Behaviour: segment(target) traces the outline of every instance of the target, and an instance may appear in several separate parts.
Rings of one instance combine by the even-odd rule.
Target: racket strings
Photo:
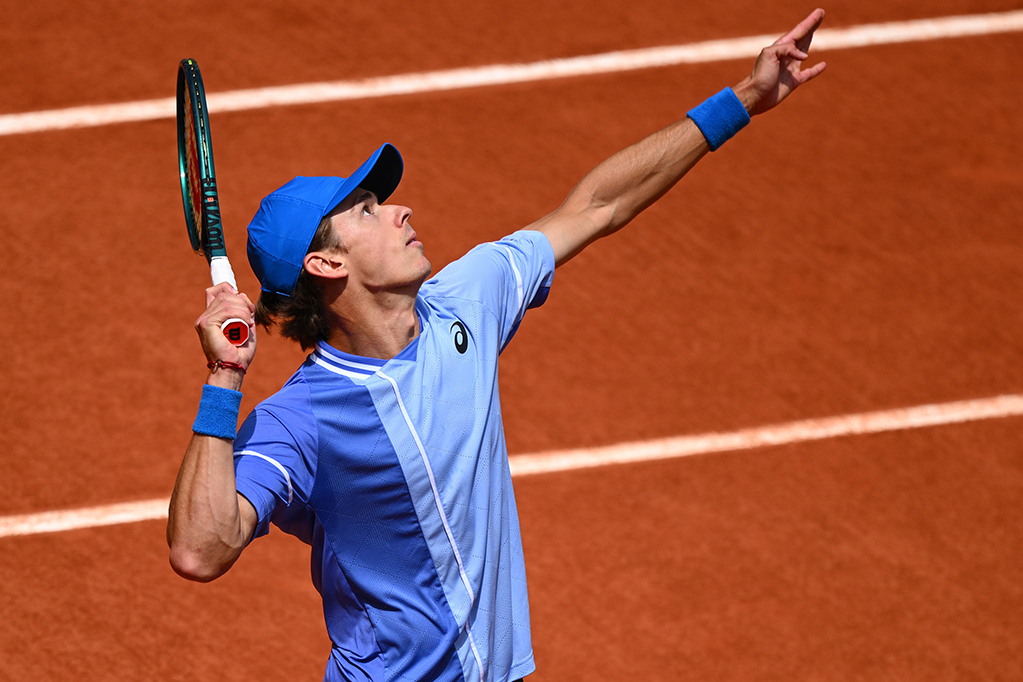
[[[198,104],[191,98],[191,92],[186,90],[186,99],[184,108],[185,130],[184,136],[187,160],[186,167],[186,176],[190,207],[193,219],[191,227],[195,232],[201,251],[207,248],[203,224],[202,209],[203,195],[199,160],[200,156],[195,131],[195,120],[193,112],[193,104]]]

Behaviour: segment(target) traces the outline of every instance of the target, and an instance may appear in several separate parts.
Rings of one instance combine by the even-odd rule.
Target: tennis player
[[[228,570],[251,540],[266,533],[271,522],[312,547],[312,579],[320,593],[332,648],[324,680],[462,680],[507,682],[534,671],[523,555],[499,405],[496,361],[528,310],[546,301],[554,270],[595,240],[616,232],[680,180],[701,158],[825,69],[824,63],[803,69],[811,39],[825,14],[818,9],[758,56],[752,74],[691,110],[685,118],[610,157],[585,176],[556,211],[500,241],[480,245],[430,279],[431,267],[405,206],[385,203],[402,178],[402,158],[393,146],[383,145],[349,177],[296,178],[265,198],[248,228],[248,257],[262,288],[257,306],[225,283],[206,290],[207,308],[195,324],[211,368],[171,502],[168,531],[172,567],[185,578],[208,582]],[[255,353],[255,340],[234,348],[219,329],[232,316],[274,325],[312,352],[282,389],[261,404],[237,428],[241,383]]]

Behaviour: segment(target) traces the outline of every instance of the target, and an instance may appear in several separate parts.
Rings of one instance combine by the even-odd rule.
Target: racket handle
[[[237,287],[232,269],[228,258],[224,256],[216,256],[210,259],[211,278],[214,286],[227,281],[237,292]],[[245,321],[237,318],[231,318],[222,323],[221,328],[224,334],[233,345],[238,346],[245,344],[249,336],[249,327]]]
[[[211,280],[214,286],[226,282],[230,284],[237,292],[237,287],[233,271],[230,262],[226,256],[215,256],[210,259]]]

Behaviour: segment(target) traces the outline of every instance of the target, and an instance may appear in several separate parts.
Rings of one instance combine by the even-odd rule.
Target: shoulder
[[[315,442],[315,420],[313,414],[310,387],[301,368],[275,393],[257,404],[246,418],[239,430],[236,444],[240,445],[255,441],[264,441],[292,442],[299,447]]]
[[[302,369],[298,369],[278,391],[262,401],[254,408],[254,412],[260,412],[277,415],[293,415],[297,412],[308,412],[310,408],[310,385]]]
[[[512,256],[543,261],[548,255],[553,263],[553,249],[547,236],[537,230],[520,230],[504,237],[500,240],[479,244],[439,273],[438,278],[442,277],[452,266],[471,266],[478,261],[513,265],[508,257]]]
[[[445,267],[433,278],[424,284],[422,292],[425,297],[451,295],[472,296],[487,288],[502,286],[521,287],[523,282],[535,279],[549,279],[554,269],[554,254],[550,242],[543,233],[532,230],[520,230],[497,241],[477,245],[463,256]]]

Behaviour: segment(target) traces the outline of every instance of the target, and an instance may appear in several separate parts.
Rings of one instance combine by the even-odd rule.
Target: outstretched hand
[[[805,69],[801,68],[803,61],[808,58],[808,52],[814,33],[824,19],[825,13],[823,9],[816,9],[793,29],[762,51],[756,60],[752,74],[733,88],[751,116],[766,112],[781,102],[799,86],[818,76],[826,67],[826,62],[821,62]]]

